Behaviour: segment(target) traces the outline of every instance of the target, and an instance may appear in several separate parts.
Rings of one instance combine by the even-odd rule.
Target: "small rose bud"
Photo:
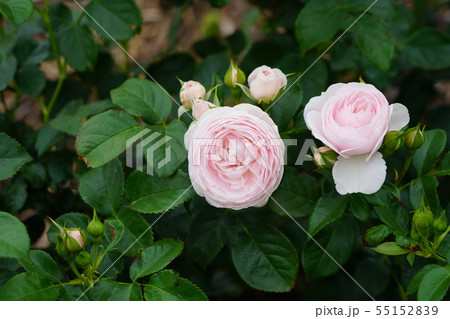
[[[192,105],[192,101],[200,98],[204,99],[206,92],[206,90],[204,86],[198,82],[194,81],[190,81],[184,82],[180,91],[180,98],[181,102],[186,108],[190,109]]]
[[[421,239],[420,233],[417,231],[416,227],[413,226],[411,229],[410,235],[411,239],[417,241]]]
[[[69,251],[74,252],[80,251],[84,246],[86,241],[86,237],[85,233],[81,230],[77,228],[73,228],[66,231],[66,234],[63,239],[64,243],[68,249]]]
[[[408,149],[414,151],[421,147],[423,144],[425,140],[424,131],[424,126],[422,130],[421,130],[419,125],[414,127],[407,130],[404,135],[405,140],[405,144],[407,148]]]
[[[287,82],[287,78],[279,69],[275,68],[271,68],[264,65],[255,69],[248,77],[248,81],[250,89],[251,94],[255,100],[262,101],[266,103],[269,103],[276,99],[280,92],[282,88],[286,86]]]
[[[338,155],[330,148],[326,146],[322,146],[315,151],[314,156],[314,161],[318,168],[331,168],[335,164]]]
[[[76,263],[81,266],[86,266],[90,264],[91,260],[91,255],[86,251],[81,251],[76,255],[75,260]]]
[[[393,153],[395,151],[403,147],[405,142],[404,139],[404,132],[402,131],[389,131],[385,136],[383,146],[383,154],[385,155],[389,155]]]
[[[439,217],[435,218],[433,222],[433,226],[434,230],[438,233],[442,233],[447,230],[448,225],[447,216],[446,218],[445,210],[444,210]]]
[[[56,251],[58,255],[65,259],[70,255],[70,253],[67,248],[63,243],[64,242],[58,241],[58,243],[56,245]]]
[[[231,60],[230,65],[225,75],[224,80],[225,84],[229,87],[232,88],[236,87],[236,84],[244,84],[246,79],[246,77],[243,71]]]
[[[103,235],[104,227],[103,223],[98,219],[97,214],[94,210],[94,215],[92,220],[89,223],[87,227],[87,229],[88,233],[94,237],[98,237]]]
[[[423,198],[420,206],[415,212],[413,216],[413,222],[414,226],[418,229],[416,230],[423,235],[427,235],[429,230],[432,225],[434,218],[433,214],[430,209],[430,208],[425,206]]]
[[[197,99],[192,102],[192,112],[194,119],[199,120],[202,115],[206,112],[212,108],[218,107],[216,105],[210,102],[206,101],[202,99]]]

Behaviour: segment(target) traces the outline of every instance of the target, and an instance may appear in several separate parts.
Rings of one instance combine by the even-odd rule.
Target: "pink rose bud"
[[[337,154],[330,148],[326,146],[322,146],[315,151],[314,157],[314,161],[318,168],[330,168],[333,166],[337,159]]]
[[[71,230],[67,230],[67,234],[65,238],[64,237],[66,246],[69,250],[70,251],[75,252],[80,250],[84,247],[86,239],[86,234],[85,236],[84,232],[79,229],[73,229]]]
[[[212,206],[238,210],[253,206],[260,207],[266,204],[270,196],[279,185],[283,174],[283,159],[285,148],[277,127],[271,118],[260,108],[250,104],[240,104],[233,107],[226,106],[213,108],[203,114],[201,120],[192,124],[184,137],[185,146],[188,151],[189,174],[194,190]]]
[[[230,61],[230,65],[225,75],[224,80],[225,84],[229,87],[233,87],[232,88],[236,87],[236,84],[244,84],[246,79],[246,77],[243,71],[232,61]]]
[[[281,89],[286,86],[287,82],[286,76],[280,70],[276,68],[271,68],[264,65],[257,68],[249,75],[248,80],[249,85],[251,94],[255,100],[262,101],[268,103],[272,102],[278,95]]]
[[[206,101],[202,99],[197,99],[192,102],[192,111],[193,117],[197,120],[199,120],[202,115],[206,112],[213,108],[217,107],[216,105],[210,102]]]
[[[198,82],[190,80],[191,81],[184,82],[180,91],[180,99],[182,104],[188,109],[190,109],[192,105],[192,101],[201,98],[199,99],[204,99],[206,92],[206,90],[203,85]]]
[[[337,192],[343,195],[349,193],[358,193],[371,194],[377,192],[384,183],[386,174],[386,164],[381,153],[377,152],[381,145],[387,132],[401,130],[409,121],[409,114],[407,108],[400,103],[390,104],[382,93],[372,85],[354,82],[345,84],[339,83],[331,86],[319,96],[312,98],[305,107],[304,116],[307,127],[311,130],[314,137],[320,140],[326,145],[339,154],[336,162],[333,167],[332,173]]]

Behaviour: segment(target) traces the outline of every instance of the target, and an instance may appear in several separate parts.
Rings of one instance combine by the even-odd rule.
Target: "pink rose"
[[[67,236],[65,239],[65,244],[68,249],[73,252],[81,250],[84,247],[86,239],[86,235],[81,230],[77,229],[73,229],[71,230],[67,230]]]
[[[202,99],[197,99],[192,102],[192,114],[194,118],[194,119],[199,120],[202,115],[206,112],[212,108],[217,107],[216,105],[210,102],[206,101]]]
[[[204,99],[206,92],[206,90],[202,84],[198,82],[190,80],[191,81],[184,82],[180,91],[180,100],[183,105],[189,110],[192,105],[192,101],[199,98]]]
[[[287,83],[287,78],[279,69],[275,68],[271,68],[264,65],[257,68],[249,75],[248,79],[248,83],[250,88],[250,92],[254,99],[259,101],[263,101],[267,103],[271,102],[277,97],[278,93]]]
[[[332,171],[337,191],[341,194],[353,193],[358,192],[368,194],[374,193],[379,190],[384,182],[386,174],[386,166],[381,154],[377,151],[380,147],[387,132],[394,130],[399,130],[409,122],[409,114],[407,108],[401,104],[397,103],[390,105],[383,94],[372,85],[363,83],[338,83],[331,86],[319,96],[312,98],[305,107],[304,116],[307,125],[315,137],[339,154],[338,159],[334,166]]]
[[[269,116],[259,108],[250,104],[240,104],[233,107],[220,107],[214,108],[205,113],[198,122],[193,122],[185,136],[185,146],[188,150],[189,174],[194,188],[198,195],[204,197],[212,206],[236,209],[241,209],[253,206],[260,207],[266,204],[272,192],[279,186],[283,173],[283,159],[285,148],[278,132],[278,128]]]

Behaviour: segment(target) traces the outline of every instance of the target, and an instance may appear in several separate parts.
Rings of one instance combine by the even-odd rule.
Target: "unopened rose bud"
[[[86,251],[82,251],[76,255],[75,260],[76,263],[81,266],[86,266],[90,264],[91,260],[91,255]]]
[[[218,107],[216,105],[210,102],[201,99],[197,99],[193,101],[192,106],[192,112],[194,119],[199,120],[202,115],[206,112],[212,108]]]
[[[103,223],[98,219],[97,214],[94,210],[94,215],[92,220],[89,223],[87,227],[87,229],[88,233],[94,237],[98,237],[103,235],[104,227]]]
[[[204,99],[206,93],[206,89],[203,85],[196,81],[190,81],[184,82],[180,91],[180,98],[181,102],[186,108],[190,109],[192,105],[192,101],[200,98]]]
[[[86,241],[86,237],[85,233],[81,230],[76,228],[65,231],[67,232],[63,239],[64,243],[69,251],[74,252],[80,251],[84,246]]]
[[[251,94],[255,100],[262,101],[266,103],[269,103],[276,99],[280,92],[282,88],[286,86],[287,82],[287,78],[279,69],[275,68],[273,69],[264,65],[255,69],[248,77],[248,81],[250,89]]]
[[[416,150],[422,146],[425,140],[424,132],[424,128],[421,130],[419,125],[414,127],[407,130],[404,135],[406,148],[412,151]]]
[[[389,155],[403,147],[405,142],[404,139],[404,132],[402,131],[389,131],[385,136],[383,146],[383,154],[385,155]]]
[[[432,225],[434,218],[433,214],[430,209],[429,207],[425,206],[423,198],[420,206],[416,211],[413,216],[413,222],[414,226],[418,229],[416,230],[423,235],[427,235],[429,230]]]
[[[70,253],[67,248],[63,243],[64,242],[58,241],[58,243],[56,245],[56,251],[58,255],[65,259],[70,255]]]
[[[244,84],[246,79],[246,77],[243,71],[231,60],[230,65],[225,75],[224,80],[225,84],[229,87],[232,88],[236,87],[236,84]]]
[[[411,239],[417,241],[421,239],[421,235],[420,234],[417,230],[415,226],[413,224],[413,228],[412,226],[410,234]]]
[[[338,155],[330,148],[326,146],[322,146],[315,151],[314,156],[314,161],[318,168],[331,168],[335,164]]]
[[[435,218],[433,222],[433,226],[434,230],[438,233],[442,233],[447,230],[448,224],[448,223],[446,215],[445,210],[444,210],[439,217]]]

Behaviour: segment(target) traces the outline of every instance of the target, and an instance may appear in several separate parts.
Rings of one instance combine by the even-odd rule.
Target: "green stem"
[[[447,263],[446,259],[443,258],[435,253],[435,252],[430,246],[428,242],[429,241],[425,239],[424,244],[425,249],[430,253],[431,253],[432,257],[433,257],[439,261],[440,261],[446,264]]]
[[[399,293],[400,297],[402,301],[408,301],[408,297],[407,296],[404,288],[400,281],[395,273],[396,272],[391,271],[392,275],[393,278],[396,283]]]
[[[85,15],[85,13],[86,12],[82,11],[79,16],[76,22],[75,21],[75,25],[79,25],[81,22],[81,21]]]
[[[407,157],[404,165],[401,172],[398,177],[395,183],[398,186],[404,177],[410,166],[412,159],[412,155],[407,155]]]
[[[68,263],[70,266],[72,270],[78,278],[82,279],[82,277],[80,273],[78,271],[76,267],[73,262],[74,261],[68,261]]]
[[[98,251],[98,243],[94,243],[93,246],[93,264],[92,262],[94,272],[95,272],[98,266],[97,267]]]
[[[52,109],[58,97],[66,77],[65,67],[65,63],[63,63],[64,67],[64,72],[60,73],[60,77],[59,78],[55,89],[48,104],[45,109],[44,116],[44,124],[48,123],[49,117]]]

